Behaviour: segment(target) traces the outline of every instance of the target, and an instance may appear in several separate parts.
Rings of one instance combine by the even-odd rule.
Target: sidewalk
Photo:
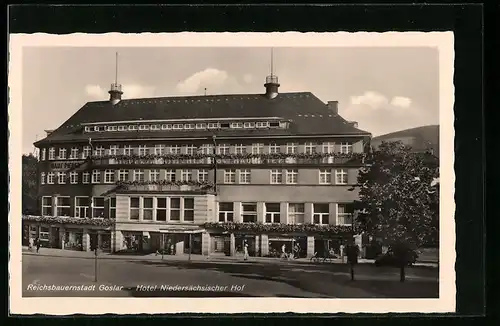
[[[290,260],[286,260],[278,258],[264,257],[251,257],[246,261],[243,260],[243,255],[229,256],[218,254],[207,256],[205,255],[191,254],[191,261],[204,262],[220,262],[249,263],[256,262],[274,264],[312,264],[316,265],[322,263],[313,263],[307,258],[302,258]],[[145,254],[131,255],[102,252],[98,252],[98,259],[136,260],[165,261],[189,261],[189,254],[177,255],[164,255],[162,260],[162,255],[150,254]],[[41,248],[38,254],[35,249],[29,251],[28,247],[22,247],[22,255],[33,255],[53,257],[79,258],[84,259],[95,259],[95,253],[90,251],[78,251],[58,249],[48,248]],[[417,262],[414,266],[438,267],[436,263]],[[359,259],[358,264],[373,264],[375,260],[363,259]],[[338,264],[346,263],[339,259],[334,259],[331,263]]]

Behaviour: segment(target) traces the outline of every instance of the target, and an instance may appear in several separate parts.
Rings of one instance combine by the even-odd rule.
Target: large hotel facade
[[[335,100],[326,104],[309,92],[279,93],[278,77],[267,76],[264,94],[221,95],[155,98],[122,100],[121,84],[111,84],[110,100],[87,103],[57,129],[47,132],[47,137],[34,144],[39,150],[39,190],[40,216],[23,216],[24,239],[39,237],[49,247],[87,251],[96,246],[105,251],[129,251],[152,252],[162,249],[171,254],[238,254],[246,241],[251,255],[266,256],[280,252],[284,243],[288,252],[293,244],[299,244],[302,256],[309,256],[333,246],[336,251],[343,240],[352,236],[353,203],[358,193],[352,189],[363,162],[364,150],[371,137],[370,133],[357,128],[357,123],[347,121],[338,114],[338,104]],[[361,236],[355,236],[359,245]]]

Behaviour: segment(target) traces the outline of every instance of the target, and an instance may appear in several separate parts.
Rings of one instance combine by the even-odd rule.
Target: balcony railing
[[[171,182],[164,180],[155,182],[149,181],[144,182],[138,181],[116,182],[117,186],[114,191],[118,192],[122,191],[143,192],[147,192],[156,191],[160,192],[171,191],[190,191],[205,192],[209,192],[214,190],[214,184],[211,182],[185,181],[177,181]]]

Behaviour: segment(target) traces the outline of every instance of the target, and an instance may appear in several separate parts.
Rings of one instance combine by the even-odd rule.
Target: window
[[[286,171],[286,183],[289,184],[296,184],[298,179],[298,170],[296,169],[287,170]]]
[[[235,145],[235,153],[238,154],[245,154],[247,153],[246,146],[241,144],[237,145]]]
[[[328,224],[329,212],[329,204],[313,204],[313,223],[316,224]]]
[[[108,126],[107,129],[107,131],[116,131],[117,130],[117,126]]]
[[[122,125],[121,125],[119,126],[118,127],[118,131],[125,131],[126,130],[126,126]]]
[[[266,223],[280,223],[280,204],[278,203],[265,203],[266,215]]]
[[[83,172],[82,175],[82,183],[86,184],[90,183],[90,173],[88,172]]]
[[[126,155],[132,155],[133,150],[131,145],[125,145],[123,149],[123,154]]]
[[[42,197],[42,215],[45,216],[51,216],[53,215],[52,206],[52,198],[47,196],[43,196],[45,197]]]
[[[147,197],[143,198],[143,220],[153,220],[153,198],[151,197]]]
[[[93,197],[92,208],[92,217],[95,218],[104,218],[104,201],[105,203],[104,197]]]
[[[267,122],[257,122],[256,125],[257,128],[267,128],[269,125],[269,123]]]
[[[173,145],[171,146],[170,146],[169,150],[171,154],[181,154],[181,147],[178,145]]]
[[[46,176],[45,172],[42,172],[40,178],[40,184],[43,184],[41,185],[45,184]]]
[[[99,132],[100,131],[100,127],[98,126],[94,126],[94,131]]]
[[[277,169],[273,169],[272,171],[271,169],[271,184],[281,184],[282,182],[282,171]]]
[[[236,174],[234,169],[226,169],[224,172],[224,183],[235,183],[236,181],[235,174]]]
[[[180,198],[171,198],[170,203],[170,220],[173,221],[180,221]]]
[[[147,125],[140,125],[139,128],[139,130],[149,130],[149,127],[151,126]]]
[[[189,130],[191,130],[195,128],[195,125],[193,124],[185,124],[184,127],[184,129]]]
[[[175,170],[169,169],[167,170],[166,171],[165,180],[168,182],[175,182],[176,178],[176,175]]]
[[[150,128],[150,130],[159,130],[160,128],[160,126],[158,125],[151,125]]]
[[[187,155],[194,155],[196,151],[196,147],[193,145],[187,145],[186,147],[185,145],[185,150]]]
[[[230,127],[230,123],[220,123],[219,126],[221,128],[228,128]]]
[[[289,154],[293,154],[297,153],[297,151],[298,145],[295,143],[287,143],[286,146],[286,153]]]
[[[134,170],[133,179],[135,181],[140,182],[144,182],[144,171],[142,170]]]
[[[57,216],[62,216],[66,217],[67,216],[71,216],[71,212],[70,205],[71,207],[70,201],[70,197],[65,196],[63,197],[57,197],[57,202],[56,200],[57,208]]]
[[[192,177],[191,170],[181,170],[181,181],[183,181],[188,182],[192,180]]]
[[[58,172],[58,184],[65,184],[66,182],[66,173],[64,172]]]
[[[194,198],[184,198],[184,221],[194,221]]]
[[[352,153],[353,150],[352,145],[352,144],[346,142],[342,142],[340,145],[340,152],[346,154]]]
[[[165,145],[157,144],[159,145],[155,145],[154,150],[154,154],[157,155],[163,155],[165,152]]]
[[[207,182],[208,180],[208,170],[204,169],[200,169],[199,171],[198,169],[198,181],[201,182]]]
[[[110,199],[109,197],[109,212],[108,217],[113,219],[116,218],[116,199],[115,197],[111,197]]]
[[[95,152],[95,156],[98,157],[103,156],[105,154],[105,150],[104,147],[100,146],[96,148],[94,152]]]
[[[218,221],[221,222],[233,222],[234,214],[234,203],[230,202],[220,202],[219,205],[218,215],[219,215]]]
[[[139,156],[146,156],[148,154],[148,150],[147,145],[139,145]]]
[[[181,130],[183,129],[183,125],[181,124],[173,124],[172,128],[174,129],[172,130]]]
[[[65,148],[61,148],[60,147],[59,152],[58,158],[61,159],[66,159],[66,150]]]
[[[257,222],[257,204],[255,203],[242,203],[242,212],[243,222],[246,223],[253,223]]]
[[[237,123],[231,123],[231,128],[236,128],[234,129],[243,128],[243,123],[239,122]]]
[[[304,222],[305,211],[304,204],[300,203],[289,203],[288,210],[288,223],[293,224],[303,224]]]
[[[75,171],[71,172],[70,173],[70,183],[73,184],[77,184],[78,182],[78,172],[73,172]]]
[[[92,173],[92,183],[100,183],[101,181],[101,171],[99,170],[93,170]]]
[[[138,128],[138,126],[136,125],[129,125],[128,129],[131,130],[137,130]]]
[[[230,153],[230,148],[228,144],[222,144],[218,145],[218,154],[223,155],[229,155]]]
[[[149,180],[154,182],[155,181],[159,181],[160,177],[160,170],[156,169],[154,170],[150,170],[149,173]]]
[[[78,218],[88,218],[89,216],[88,211],[89,213],[89,206],[90,202],[89,201],[89,197],[75,197],[75,214],[74,216]]]
[[[239,179],[239,183],[242,184],[250,184],[251,182],[251,170],[249,169],[242,169],[240,170]]]
[[[167,221],[167,198],[157,198],[156,218],[157,221]]]
[[[255,128],[255,123],[253,122],[245,122],[244,124],[244,128]]]
[[[107,183],[114,183],[115,181],[115,172],[116,171],[107,169],[106,171],[105,169],[105,175],[104,173],[105,178],[104,182]]]
[[[71,159],[78,159],[79,151],[79,149],[75,147],[73,147],[72,149],[71,147],[70,158]]]
[[[203,144],[200,149],[201,153],[204,154],[212,154],[213,152],[213,145],[209,144]]]
[[[220,123],[208,123],[208,129],[216,129],[220,127],[219,124]]]
[[[91,147],[89,146],[84,146],[83,149],[83,157],[81,157],[85,159],[91,156]]]
[[[322,184],[331,184],[332,180],[331,179],[331,170],[327,169],[320,169],[319,176],[319,183]]]
[[[305,143],[305,153],[308,154],[312,154],[316,153],[316,145],[312,143],[308,142],[310,143]]]
[[[111,145],[109,150],[109,154],[112,155],[117,155],[118,153],[118,145]]]
[[[55,174],[53,172],[49,172],[47,175],[47,184],[54,184],[54,178]]]
[[[347,184],[348,182],[348,173],[346,169],[339,169],[335,170],[335,178],[336,184]]]
[[[41,159],[42,161],[46,159],[46,150],[44,147],[41,151]]]
[[[202,123],[198,123],[197,125],[196,123],[196,129],[204,129],[206,128],[206,124]]]
[[[352,204],[337,204],[337,225],[352,225],[353,219],[353,215],[354,211],[353,206]]]
[[[139,219],[140,203],[140,198],[138,197],[131,197],[130,200],[130,209],[129,218],[132,220],[137,220]]]
[[[54,160],[55,158],[55,148],[50,148],[49,151],[49,160]]]
[[[170,124],[162,124],[161,129],[164,130],[170,130],[172,129],[172,125]]]
[[[128,181],[129,177],[129,170],[119,170],[118,173],[118,181]]]
[[[280,122],[270,122],[269,125],[269,127],[275,127],[273,128],[280,127]]]
[[[334,149],[335,145],[333,142],[324,142],[322,145],[322,153],[334,153]]]
[[[280,151],[280,147],[276,144],[274,143],[269,145],[269,153],[273,154],[281,152]]]
[[[260,143],[256,143],[252,145],[252,154],[261,154],[263,153],[264,145],[265,144]]]

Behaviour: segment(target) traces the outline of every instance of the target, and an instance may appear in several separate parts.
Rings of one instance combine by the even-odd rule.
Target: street
[[[23,254],[23,297],[225,297],[284,297],[309,298],[437,298],[439,294],[438,277],[438,268],[414,267],[406,268],[407,281],[403,283],[399,282],[399,269],[390,267],[378,268],[370,264],[360,264],[356,266],[356,280],[351,282],[348,265],[342,264],[321,264],[323,265],[233,261],[223,262],[199,261],[171,261],[136,259],[97,259],[97,282],[95,282],[95,260],[75,257],[61,257]],[[74,286],[61,289],[54,286]]]

